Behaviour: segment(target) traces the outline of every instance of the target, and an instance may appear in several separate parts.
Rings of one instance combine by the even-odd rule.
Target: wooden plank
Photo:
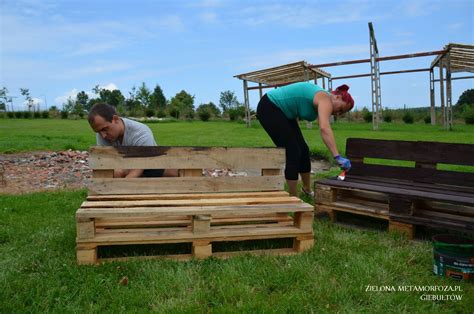
[[[92,177],[95,178],[113,178],[114,176],[114,170],[99,170],[93,169]]]
[[[179,172],[179,176],[182,177],[200,177],[204,174],[202,174],[202,169],[180,169]]]
[[[281,175],[281,169],[262,169],[261,171],[261,175],[264,176],[272,176]]]
[[[162,216],[208,214],[212,215],[217,214],[225,214],[229,216],[249,215],[253,214],[299,212],[313,211],[313,207],[307,203],[299,202],[301,203],[281,204],[242,205],[224,206],[198,206],[176,207],[144,207],[122,208],[82,208],[77,211],[76,217],[89,218],[125,217],[147,216],[164,217]]]
[[[141,217],[135,217],[101,218],[95,219],[95,224],[96,228],[141,228],[148,227],[171,226],[191,226],[191,218],[187,216],[154,217],[150,216],[145,216]],[[263,223],[270,223],[291,222],[293,221],[292,217],[285,215],[285,213],[280,213],[283,215],[275,214],[266,214],[244,215],[235,216],[221,215],[213,215],[211,223],[212,226],[222,225],[237,224],[254,223],[258,222]]]
[[[267,227],[248,229],[249,228],[237,229],[212,230],[208,233],[200,235],[195,235],[190,231],[174,231],[170,232],[166,231],[134,233],[111,233],[103,234],[97,233],[94,239],[77,239],[77,243],[84,247],[83,244],[96,245],[100,244],[105,245],[136,244],[157,243],[174,243],[189,242],[197,240],[222,241],[230,241],[253,240],[275,238],[283,238],[294,237],[302,235],[312,235],[293,226],[287,226],[281,227],[271,226]]]
[[[95,235],[95,223],[94,219],[87,219],[81,220],[83,219],[79,219],[76,223],[76,233],[78,238],[82,238],[86,239],[89,238],[93,238]]]
[[[403,195],[410,196],[417,198],[439,201],[444,201],[457,203],[462,204],[474,205],[474,199],[471,195],[465,194],[465,196],[458,195],[442,194],[440,190],[434,190],[434,192],[422,191],[413,190],[413,187],[405,187],[405,188],[389,186],[381,186],[379,182],[372,183],[368,182],[363,183],[359,182],[355,182],[335,180],[322,180],[317,183],[340,188],[351,189],[367,190],[371,191],[378,192]]]
[[[388,210],[382,210],[355,205],[350,203],[337,202],[337,203],[330,205],[317,205],[316,208],[318,210],[328,212],[333,211],[340,211],[360,215],[383,219],[389,219]]]
[[[237,148],[213,147],[121,147],[122,154],[112,147],[99,147],[97,146],[90,149],[89,163],[92,169],[102,170],[109,169],[122,169],[126,164],[128,169],[197,169],[208,168],[231,169],[248,169],[281,168],[285,161],[285,153],[284,149],[278,148]]]
[[[185,191],[191,193],[216,192],[238,192],[261,191],[274,191],[283,190],[283,176],[267,176],[263,177],[218,177],[214,178],[208,177],[199,177],[155,178],[100,179],[93,179],[89,186],[89,191],[93,194],[155,194],[162,193],[166,194],[173,193],[182,193]]]
[[[306,251],[310,249],[314,246],[314,238],[311,236],[298,236],[300,237],[296,237],[294,241],[294,247],[295,251],[300,252]]]
[[[166,207],[170,206],[174,207],[181,206],[214,206],[237,205],[247,205],[270,204],[276,204],[301,203],[301,200],[295,197],[286,196],[286,197],[256,198],[243,198],[221,199],[204,199],[182,200],[160,200],[118,201],[87,201],[82,203],[81,208],[121,208],[128,207],[126,208],[139,207]]]
[[[312,231],[314,214],[313,212],[299,212],[295,213],[294,225],[298,228],[305,230]]]
[[[449,171],[443,170],[438,170],[431,168],[416,168],[382,165],[368,164],[353,162],[351,170],[346,176],[346,180],[357,179],[357,177],[364,177],[383,178],[421,182],[422,183],[454,185],[449,189],[454,190],[460,190],[459,186],[469,187],[470,191],[474,191],[474,173]]]
[[[192,232],[196,234],[207,233],[210,231],[211,227],[211,216],[209,215],[194,215],[192,221]]]
[[[89,265],[96,264],[97,262],[97,249],[98,248],[94,247],[93,248],[81,249],[77,249],[76,256],[78,265]]]
[[[380,140],[349,138],[346,143],[346,153],[349,158],[361,158],[365,157],[374,158],[402,160],[415,161],[426,163],[441,163],[461,165],[467,165],[474,166],[474,158],[470,157],[474,155],[474,145],[468,144],[441,143],[437,142],[413,141]]]
[[[212,245],[208,242],[210,241],[194,241],[192,247],[192,254],[194,258],[199,259],[204,259],[210,257],[212,254]]]
[[[414,233],[414,225],[393,221],[389,221],[389,232],[401,233],[402,234],[406,235],[408,239],[413,239]]]
[[[95,201],[118,200],[145,200],[186,199],[190,200],[191,199],[214,198],[216,199],[221,198],[232,198],[255,197],[278,197],[289,196],[289,193],[285,191],[268,191],[266,192],[245,192],[223,193],[211,193],[189,194],[146,194],[118,195],[93,195],[87,196],[87,201]]]

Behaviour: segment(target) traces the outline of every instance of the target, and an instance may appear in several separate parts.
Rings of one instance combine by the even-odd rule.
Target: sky
[[[0,87],[6,87],[13,98],[15,110],[25,110],[24,99],[20,93],[20,88],[28,88],[33,99],[39,103],[41,109],[55,105],[60,108],[67,99],[82,90],[93,96],[94,85],[109,89],[119,89],[127,97],[132,88],[143,83],[151,89],[159,84],[168,100],[182,89],[195,96],[195,106],[212,101],[218,105],[220,93],[227,90],[234,91],[239,101],[243,102],[243,83],[233,75],[304,60],[311,64],[370,58],[368,22],[373,22],[380,57],[439,50],[449,43],[474,44],[474,0],[343,0],[337,1],[291,0],[187,0],[93,0],[0,0]],[[392,108],[429,106],[429,72],[381,76],[382,107]],[[369,77],[333,81],[334,87],[343,83],[348,84],[358,109],[371,108],[371,88]],[[380,72],[429,67],[435,56],[380,62]],[[322,68],[333,76],[370,73],[370,63],[354,65]],[[453,81],[453,102],[455,103],[463,91],[474,86],[474,79]],[[258,91],[253,89],[250,93],[250,106],[255,109],[259,98]],[[436,103],[440,105],[439,84],[436,84]],[[473,75],[469,73],[455,73],[453,77]]]

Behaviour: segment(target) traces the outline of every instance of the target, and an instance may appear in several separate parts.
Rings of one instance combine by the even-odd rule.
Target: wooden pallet
[[[405,218],[390,213],[391,201],[390,196],[384,193],[362,190],[332,187],[315,183],[315,214],[327,213],[333,223],[338,221],[337,213],[343,212],[361,216],[366,216],[380,219],[388,221],[388,230],[391,232],[396,232],[404,234],[411,240],[414,236],[416,225],[422,225],[437,228],[441,227],[439,221],[443,219],[443,227],[447,227],[453,229],[466,230],[465,226],[474,226],[474,209],[470,206],[465,206],[457,204],[449,204],[437,201],[420,200],[414,201],[410,204],[412,218]]]
[[[240,253],[271,254],[291,254],[311,248],[314,242],[312,233],[313,207],[283,192],[266,192],[198,194],[130,195],[89,196],[76,213],[77,225],[77,255],[79,264],[92,264],[107,260],[118,260],[114,258],[101,259],[96,253],[99,246],[138,244],[191,243],[193,251],[188,254],[168,254],[160,257],[179,259],[194,258],[200,259],[212,256],[219,257],[227,257]],[[292,238],[294,243],[292,248],[229,252],[213,252],[211,244],[222,241],[238,241]],[[287,214],[292,213],[293,217]]]
[[[274,148],[132,147],[93,147],[90,152],[89,162],[93,171],[93,178],[89,188],[89,196],[76,213],[77,229],[77,260],[79,264],[92,264],[111,259],[98,255],[98,248],[123,245],[174,244],[189,243],[192,249],[185,254],[168,253],[145,258],[173,258],[178,259],[216,257],[228,257],[243,252],[239,250],[227,252],[218,252],[212,248],[219,242],[242,242],[250,240],[265,240],[275,244],[285,238],[291,238],[293,246],[277,249],[269,248],[250,251],[255,254],[291,254],[309,249],[314,243],[312,225],[314,213],[311,205],[307,204],[283,191],[283,177],[280,172],[285,159],[284,149]],[[113,169],[179,169],[180,177],[168,178],[113,178]],[[219,177],[202,177],[203,169],[252,169],[253,176]]]

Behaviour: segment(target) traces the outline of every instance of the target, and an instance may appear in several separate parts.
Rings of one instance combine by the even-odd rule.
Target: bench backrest
[[[283,178],[281,170],[285,162],[285,150],[280,148],[237,148],[215,147],[119,147],[121,148],[95,146],[90,149],[89,162],[93,172],[93,177],[89,186],[89,194],[148,194],[181,193],[260,191],[276,191],[283,190]],[[180,176],[168,178],[113,178],[113,169],[179,169]],[[202,169],[219,169],[250,170],[255,176],[228,176],[216,177],[202,176]]]
[[[347,176],[374,177],[414,181],[424,183],[430,183],[451,185],[467,187],[474,187],[474,155],[474,144],[462,144],[416,141],[378,140],[369,139],[349,138],[346,143],[346,153],[353,166]],[[405,161],[405,166],[383,165],[375,163],[381,163],[379,159]],[[459,167],[452,172],[447,165],[466,166],[471,167]],[[407,165],[406,161],[412,162]],[[461,172],[467,170],[472,172]]]

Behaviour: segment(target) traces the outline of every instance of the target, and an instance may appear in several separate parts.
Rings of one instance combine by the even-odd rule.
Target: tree
[[[474,89],[466,89],[461,95],[458,100],[454,109],[457,112],[463,112],[469,108],[474,106]]]
[[[89,107],[90,102],[89,101],[89,97],[83,90],[76,95],[76,102],[80,103],[83,108],[84,109],[88,111],[89,111],[91,107]]]
[[[6,87],[2,87],[0,90],[0,110],[6,110],[7,103],[7,99],[8,89]]]
[[[166,106],[166,99],[160,86],[157,84],[152,94],[151,95],[151,103],[152,109],[157,110],[164,110]]]
[[[194,102],[194,96],[190,95],[186,91],[182,90],[173,97],[170,102],[170,108],[174,113],[174,117],[178,119],[182,115],[186,115],[187,113],[194,112],[194,108],[193,104]]]
[[[220,93],[220,96],[219,105],[221,108],[223,113],[227,112],[228,109],[237,107],[240,105],[233,91],[228,90]]]
[[[34,105],[34,102],[30,95],[29,89],[25,88],[20,88],[21,95],[25,97],[25,101],[27,102],[28,110],[29,112]]]
[[[138,89],[137,94],[136,92],[136,97],[135,99],[139,101],[145,108],[150,108],[151,102],[151,93],[149,89],[147,87],[143,81],[142,84]]]

